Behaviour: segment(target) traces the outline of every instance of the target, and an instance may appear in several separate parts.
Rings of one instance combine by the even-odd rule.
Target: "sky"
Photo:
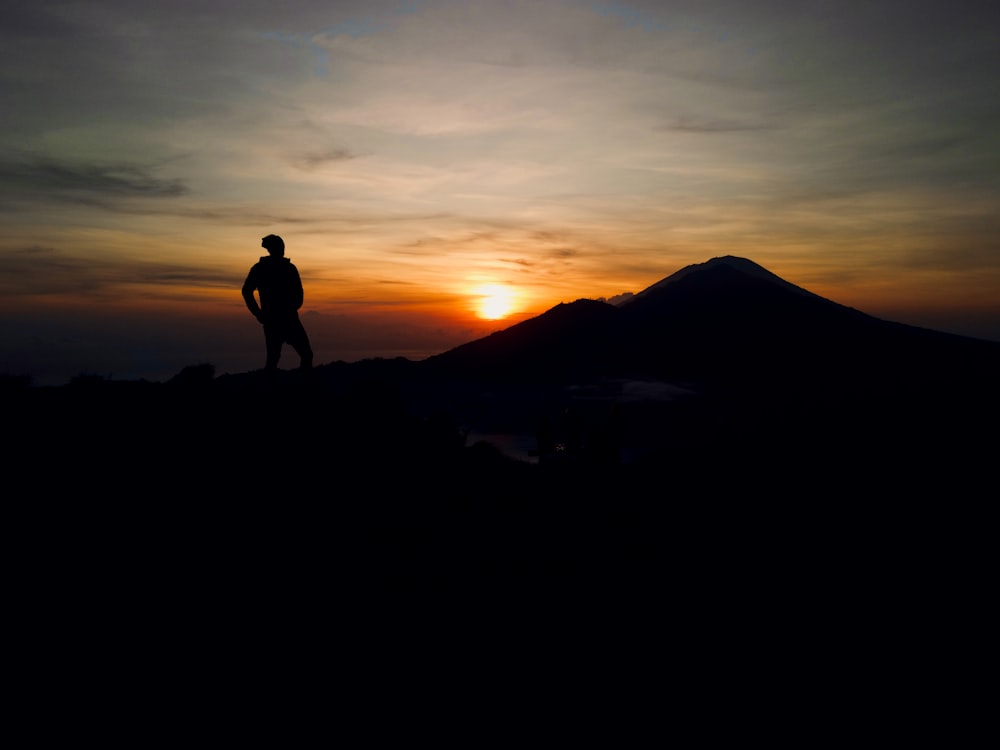
[[[188,365],[211,362],[218,374],[258,369],[264,362],[263,332],[243,303],[239,290],[266,234],[281,235],[306,287],[302,316],[320,364],[376,357],[425,358],[580,298],[610,299],[640,291],[686,266],[726,254],[748,258],[798,286],[881,318],[1000,341],[1000,7],[991,2],[724,0],[348,0],[172,2],[7,0],[0,14],[0,374],[29,374],[36,384],[60,384],[79,374],[162,381]],[[295,367],[298,357],[286,346],[281,367]]]

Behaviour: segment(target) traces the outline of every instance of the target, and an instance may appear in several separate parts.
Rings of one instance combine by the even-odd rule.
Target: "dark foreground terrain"
[[[174,713],[209,712],[263,686],[290,692],[319,714],[328,681],[370,711],[389,691],[410,702],[442,674],[462,693],[504,674],[547,706],[553,684],[601,694],[625,685],[644,707],[663,682],[701,726],[718,727],[720,694],[738,709],[737,719],[795,731],[850,732],[841,715],[915,727],[953,738],[965,715],[985,713],[985,693],[967,675],[981,669],[994,637],[996,403],[977,389],[909,392],[840,398],[832,387],[788,393],[704,393],[668,402],[593,400],[607,383],[566,389],[416,381],[404,362],[319,367],[317,382],[267,388],[252,376],[160,384],[98,382],[6,392],[5,589],[11,649],[27,663],[16,682],[36,725],[46,727],[57,695],[75,730],[140,724],[144,731],[173,731]],[[565,447],[529,464],[467,439],[466,425],[484,419],[505,427],[529,415]],[[651,449],[626,462],[616,447],[648,437]],[[570,426],[559,420],[586,403]]]
[[[23,571],[120,584],[133,592],[167,584],[218,595],[244,588],[311,597],[318,591],[553,591],[602,589],[645,592],[731,590],[749,596],[818,590],[831,580],[885,597],[911,586],[961,590],[978,580],[992,545],[1000,414],[1000,345],[882,321],[808,293],[745,259],[727,256],[683,269],[617,307],[588,299],[557,306],[541,316],[420,362],[376,360],[318,366],[306,382],[287,371],[271,386],[257,373],[218,376],[209,364],[186,368],[167,383],[118,382],[83,376],[61,388],[33,388],[13,377],[3,382],[7,470],[6,504]],[[519,435],[535,445],[532,461],[516,460],[472,436],[493,432]]]
[[[575,443],[563,423],[580,389],[548,389],[524,408],[525,389],[444,387],[412,380],[411,362],[379,362],[318,368],[311,383],[299,383],[292,372],[274,388],[252,373],[241,378],[192,376],[163,384],[85,380],[59,388],[8,388],[4,396],[9,440],[7,510],[27,570],[116,581],[138,588],[180,579],[197,588],[273,585],[286,594],[318,585],[368,591],[453,590],[684,587],[716,574],[729,585],[745,576],[761,581],[796,579],[806,587],[837,570],[883,570],[877,561],[929,573],[978,563],[985,519],[996,498],[996,399],[981,390],[860,395],[759,393],[757,397],[703,393],[666,403],[600,401],[597,410],[580,411]],[[468,424],[484,411],[532,419],[541,455],[532,463],[509,458],[490,444],[469,442]],[[651,449],[623,458],[622,444],[647,438]],[[545,445],[557,431],[559,448]]]
[[[585,299],[420,363],[401,359],[325,364],[305,383],[288,371],[271,387],[256,373],[216,376],[210,365],[191,366],[166,383],[120,382],[83,376],[60,388],[32,388],[24,378],[0,378],[4,425],[5,620],[11,654],[24,666],[10,682],[34,733],[59,729],[157,733],[185,731],[177,717],[216,715],[236,689],[289,692],[310,712],[326,717],[330,683],[371,710],[392,690],[411,701],[444,673],[470,702],[482,696],[465,688],[508,673],[519,695],[535,692],[546,710],[566,682],[602,697],[626,687],[627,701],[660,718],[664,690],[704,733],[734,726],[822,735],[870,730],[873,717],[895,738],[903,726],[953,742],[988,711],[983,682],[993,644],[1000,345],[886,323],[810,295],[739,259],[722,258],[669,277],[620,309]],[[476,434],[525,435],[535,448],[531,461],[511,459]]]

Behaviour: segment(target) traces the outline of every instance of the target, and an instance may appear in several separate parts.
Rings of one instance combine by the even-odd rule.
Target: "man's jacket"
[[[297,316],[298,309],[303,305],[303,288],[298,270],[286,257],[262,256],[259,261],[251,268],[242,288],[242,294],[248,308],[262,323],[275,322]],[[254,296],[255,290],[259,295],[259,305]]]

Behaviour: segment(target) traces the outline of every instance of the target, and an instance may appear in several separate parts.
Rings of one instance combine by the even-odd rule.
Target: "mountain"
[[[1000,344],[947,334],[883,320],[826,299],[787,282],[748,259],[726,256],[686,267],[642,291],[618,307],[589,299],[561,304],[532,319],[425,360],[427,368],[444,375],[473,379],[535,381],[561,381],[602,377],[638,377],[687,382],[718,388],[748,387],[778,390],[838,383],[840,387],[888,386],[910,379],[926,382],[987,381],[999,372]]]
[[[684,466],[688,475],[740,477],[768,475],[766,467],[779,460],[782,469],[772,481],[811,484],[823,476],[829,495],[844,494],[856,486],[876,487],[880,491],[922,490],[935,485],[944,493],[966,483],[992,461],[997,440],[983,434],[983,426],[1000,420],[1000,344],[886,321],[832,301],[791,284],[747,259],[725,256],[681,269],[618,306],[583,299],[554,307],[542,315],[417,363],[450,389],[471,404],[472,383],[489,396],[489,412],[507,417],[543,414],[554,424],[573,414],[577,432],[612,431],[652,465]],[[633,394],[659,385],[693,395],[682,398],[638,398]],[[525,408],[527,392],[536,400]],[[782,491],[794,495],[795,483]]]
[[[799,294],[814,296],[809,292],[784,280],[750,260],[733,256],[724,256],[699,264],[694,264],[686,267],[639,293],[634,297],[646,297],[654,295],[665,287],[676,283],[692,274],[717,270],[735,271],[749,277],[768,282]]]
[[[599,301],[580,299],[571,303],[561,303],[539,316],[424,360],[422,366],[438,375],[498,381],[556,381],[608,373],[616,364],[609,348],[620,325],[621,311],[615,306]]]

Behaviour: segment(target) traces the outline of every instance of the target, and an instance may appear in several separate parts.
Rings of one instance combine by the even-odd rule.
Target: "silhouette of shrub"
[[[214,380],[215,374],[215,368],[213,364],[209,363],[200,363],[196,365],[190,365],[185,367],[168,381],[168,385],[177,385],[187,387],[201,387],[209,385]]]

